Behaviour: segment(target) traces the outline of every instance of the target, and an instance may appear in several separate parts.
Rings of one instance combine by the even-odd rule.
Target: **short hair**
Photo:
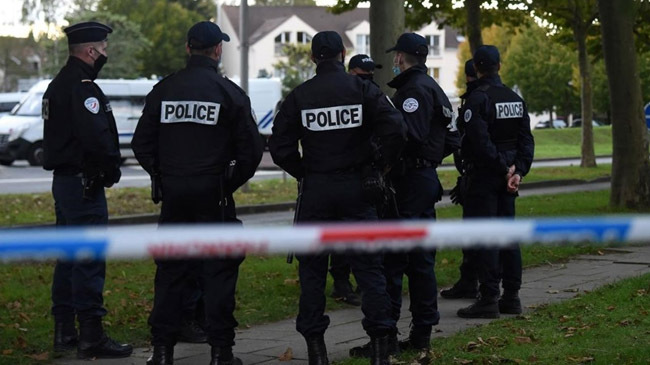
[[[215,53],[216,49],[219,45],[220,43],[218,44],[207,48],[201,49],[196,49],[190,48],[190,53],[191,55],[195,55],[210,56]]]
[[[404,55],[404,59],[408,64],[415,65],[424,65],[426,62],[426,55],[415,55],[407,53],[403,53]]]
[[[105,41],[100,41],[96,42],[91,42],[72,44],[68,44],[68,50],[70,55],[74,55],[80,52],[85,48],[89,46],[93,46],[98,45],[104,42]]]
[[[482,65],[475,63],[475,68],[476,66],[477,71],[484,75],[494,75],[498,74],[499,68],[499,64],[493,65]]]

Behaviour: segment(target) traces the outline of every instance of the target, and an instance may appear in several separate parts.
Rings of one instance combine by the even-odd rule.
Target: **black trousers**
[[[335,282],[336,281],[348,281],[351,271],[347,256],[346,254],[336,253],[332,253],[330,256],[330,264],[329,271]]]
[[[352,172],[341,174],[308,174],[303,181],[303,195],[298,222],[364,221],[378,219],[374,205],[364,200],[361,193],[361,178],[359,173]],[[364,315],[362,325],[368,336],[380,336],[395,329],[395,321],[390,316],[390,304],[383,271],[381,254],[354,253],[346,255],[356,281],[362,292],[362,302],[361,309]],[[315,255],[296,255],[299,262],[299,273],[301,289],[299,312],[296,323],[297,331],[306,338],[317,335],[323,335],[329,324],[329,317],[324,314],[326,301],[325,288],[328,266],[329,253],[325,252]]]
[[[52,314],[57,322],[69,322],[74,321],[76,315],[79,321],[91,318],[104,316],[107,312],[103,306],[103,292],[105,277],[105,261],[101,260],[83,261],[72,261],[58,260],[55,266],[52,287]],[[98,189],[90,199],[82,199],[83,190],[81,177],[75,176],[53,175],[52,191],[55,203],[56,225],[63,226],[104,225],[108,224],[108,212],[104,189]]]
[[[156,260],[157,268],[154,286],[155,290],[154,305],[149,321],[151,328],[153,345],[175,345],[183,317],[183,304],[189,287],[200,283],[205,305],[205,319],[208,342],[211,346],[226,347],[234,345],[235,328],[238,324],[233,315],[235,307],[235,292],[239,267],[244,257],[228,258],[218,258],[186,260]],[[163,200],[159,224],[198,223],[222,222],[227,217],[234,217],[235,205],[230,195],[223,211],[219,203],[221,199],[220,176],[205,176],[179,177],[167,176],[162,178]]]
[[[397,321],[400,316],[402,298],[403,276],[407,275],[409,282],[410,310],[412,314],[412,324],[414,328],[426,328],[437,324],[440,318],[437,306],[437,283],[434,269],[436,252],[435,250],[416,249],[409,252],[386,253],[384,262],[387,281],[387,288],[391,298],[391,314],[393,319]],[[429,219],[436,220],[435,203],[441,198],[442,190],[435,168],[429,167],[408,170],[405,175],[392,178],[396,193],[397,204],[401,219]]]
[[[519,290],[521,286],[522,270],[521,250],[517,244],[504,248],[484,247],[472,249],[470,253],[470,261],[475,263],[479,284],[479,289],[481,296],[494,298],[500,295],[499,283],[500,279],[505,290]],[[464,202],[463,211],[463,219],[495,217],[515,217],[515,204],[516,194],[507,193],[505,177],[479,171],[468,174],[469,180],[467,195]]]

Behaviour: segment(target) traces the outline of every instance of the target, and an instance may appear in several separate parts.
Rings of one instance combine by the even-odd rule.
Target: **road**
[[[17,161],[11,166],[0,166],[0,194],[10,194],[27,193],[46,192],[51,190],[51,183],[52,179],[51,172],[46,171],[39,167],[31,167],[24,161]],[[131,159],[126,162],[122,169],[122,177],[120,183],[114,187],[148,187],[150,183],[148,174],[138,165],[136,161]],[[281,178],[284,174],[273,163],[268,152],[265,152],[260,167],[253,180],[259,180],[275,178]],[[532,167],[566,166],[575,165],[579,165],[580,159],[568,159],[566,160],[558,160],[534,162]],[[602,164],[611,163],[611,157],[597,158],[597,163]],[[453,169],[453,166],[443,166],[438,169]]]

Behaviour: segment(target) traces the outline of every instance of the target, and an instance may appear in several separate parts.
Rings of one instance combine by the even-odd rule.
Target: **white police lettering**
[[[363,120],[363,111],[361,103],[354,105],[348,105],[331,107],[327,108],[309,109],[301,111],[302,121],[303,126],[308,129],[314,131],[323,131],[361,127]]]
[[[84,105],[90,112],[94,114],[98,114],[100,105],[98,99],[94,97],[89,97],[91,98],[87,98],[84,102]]]
[[[195,101],[163,101],[161,108],[161,123],[175,123],[188,122],[209,125],[216,125],[218,120],[220,108],[220,104],[211,102]]]
[[[472,117],[472,113],[470,109],[467,109],[464,114],[464,120],[465,122],[469,122],[470,121]]]
[[[495,103],[496,111],[496,119],[523,118],[523,102],[509,102],[507,103]]]
[[[404,101],[402,106],[405,112],[410,113],[414,112],[418,109],[419,105],[418,101],[413,98],[409,98]]]

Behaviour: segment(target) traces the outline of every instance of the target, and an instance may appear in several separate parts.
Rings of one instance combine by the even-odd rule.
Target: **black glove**
[[[466,179],[467,178],[462,175],[457,178],[457,182],[455,186],[451,191],[450,194],[450,198],[453,204],[460,205],[462,206],[464,202],[463,189],[464,191],[464,179]]]
[[[104,187],[108,187],[107,188],[112,186],[116,183],[118,183],[121,177],[121,171],[119,167],[114,167],[116,168],[110,168],[106,171],[104,173]]]

